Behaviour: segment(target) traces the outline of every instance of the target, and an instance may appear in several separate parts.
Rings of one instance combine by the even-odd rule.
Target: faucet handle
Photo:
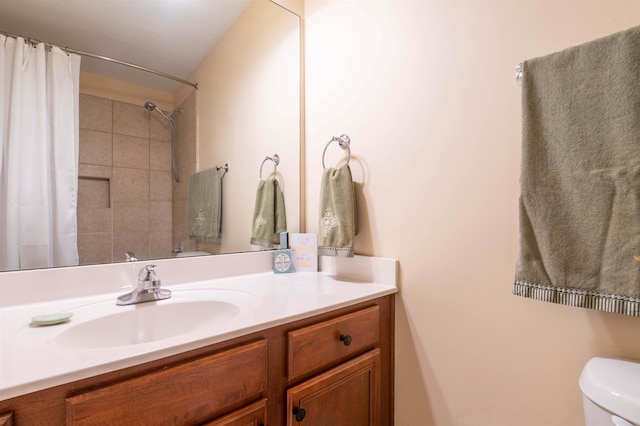
[[[156,265],[147,265],[141,269],[139,273],[139,282],[151,281],[155,281],[155,271]]]

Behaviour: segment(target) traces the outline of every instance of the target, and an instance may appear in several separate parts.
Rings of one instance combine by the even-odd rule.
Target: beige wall
[[[305,0],[307,221],[309,231],[316,231],[321,152],[331,136],[347,133],[352,139],[352,171],[357,182],[361,232],[356,241],[357,253],[395,258],[400,260],[401,291],[397,301],[396,381],[396,425],[472,425],[567,426],[583,424],[578,377],[585,362],[592,356],[613,356],[640,359],[640,319],[534,301],[511,295],[517,249],[517,216],[520,151],[520,89],[514,79],[516,63],[640,24],[640,2],[636,1],[361,1]]]
[[[250,250],[252,219],[261,164],[266,156],[280,155],[279,182],[284,182],[284,192],[288,230],[295,232],[299,231],[300,167],[299,155],[300,139],[300,61],[299,57],[300,43],[299,18],[268,0],[256,0],[241,16],[227,33],[189,77],[189,81],[197,81],[199,86],[197,93],[198,115],[198,172],[218,165],[230,164],[223,181],[222,241],[220,249],[224,253]],[[273,170],[273,163],[265,162],[262,177],[267,178]],[[180,98],[184,89],[180,89],[175,97]]]

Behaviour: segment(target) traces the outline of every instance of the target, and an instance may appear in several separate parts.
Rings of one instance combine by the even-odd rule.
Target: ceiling
[[[0,32],[28,37],[56,45],[121,60],[186,79],[227,30],[251,2],[251,0],[0,0]],[[167,91],[174,91],[180,83],[125,66],[113,64],[100,60],[83,57],[81,63],[83,70],[121,79]]]

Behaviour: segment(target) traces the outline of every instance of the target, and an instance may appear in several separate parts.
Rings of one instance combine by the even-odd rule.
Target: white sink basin
[[[192,332],[204,327],[213,328],[227,322],[240,314],[242,307],[246,307],[247,294],[235,292],[227,292],[213,291],[210,295],[203,291],[196,298],[188,292],[184,295],[174,292],[171,299],[126,306],[116,306],[114,300],[105,307],[106,302],[84,306],[74,311],[74,317],[55,338],[55,343],[61,347],[71,349],[93,349],[142,344],[175,337]],[[204,293],[207,297],[203,298]]]

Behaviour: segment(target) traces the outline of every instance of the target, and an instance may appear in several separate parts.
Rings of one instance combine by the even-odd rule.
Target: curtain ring
[[[322,161],[323,169],[327,168],[325,167],[325,157],[326,151],[329,146],[332,142],[336,141],[343,150],[347,149],[347,154],[348,156],[346,165],[349,165],[350,159],[350,139],[348,135],[343,134],[339,137],[333,137],[325,146],[322,157]]]
[[[263,161],[260,168],[260,179],[262,179],[262,172],[264,164],[267,160],[271,160],[274,164],[274,169],[273,174],[276,175],[277,173],[277,167],[279,163],[280,159],[279,155],[275,153],[273,157],[271,157],[267,156]]]

